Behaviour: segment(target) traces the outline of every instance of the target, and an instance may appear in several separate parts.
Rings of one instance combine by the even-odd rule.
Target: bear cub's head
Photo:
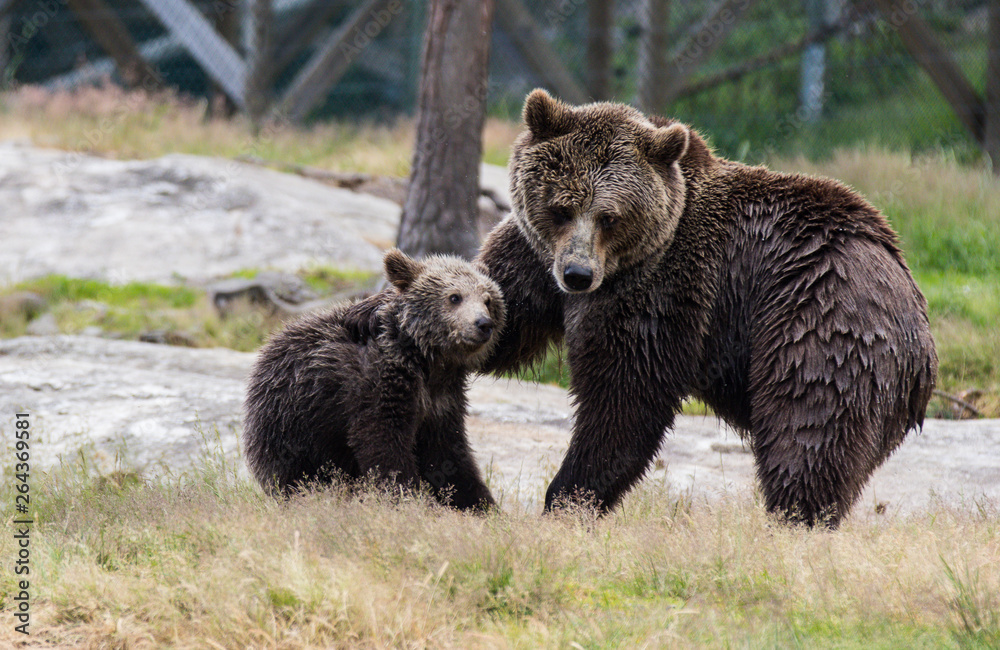
[[[564,105],[542,90],[535,90],[526,99],[523,116],[528,129],[513,145],[510,169],[512,202],[519,225],[537,252],[552,264],[551,270],[560,289],[571,294],[595,291],[605,278],[619,270],[641,263],[669,246],[684,206],[685,183],[677,162],[688,149],[689,129],[676,122],[659,128],[636,109],[620,104],[598,103],[575,107]]]
[[[414,260],[397,249],[392,249],[384,257],[385,276],[399,294],[398,312],[401,331],[413,340],[426,357],[472,369],[489,354],[505,321],[505,306],[501,290],[496,283],[468,262],[454,256],[434,255],[420,261]]]

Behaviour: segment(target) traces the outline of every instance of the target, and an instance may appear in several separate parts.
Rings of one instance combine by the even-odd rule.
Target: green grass
[[[928,308],[931,315],[936,321],[951,320],[965,320],[973,330],[989,330],[1000,326],[1000,272],[978,276],[958,272],[944,271],[916,271],[914,275],[928,302]]]
[[[299,272],[299,276],[314,290],[321,295],[329,295],[346,291],[355,291],[363,287],[372,288],[378,284],[381,279],[379,275],[363,271],[341,269],[325,265],[314,264],[307,267]]]
[[[191,307],[196,301],[199,294],[196,290],[182,286],[165,286],[151,283],[135,282],[119,285],[113,285],[107,282],[98,280],[70,278],[62,275],[50,275],[16,285],[16,289],[36,292],[51,303],[70,301],[93,300],[116,306],[156,308],[180,308]]]
[[[235,305],[228,317],[222,318],[211,304],[204,289],[182,286],[166,286],[154,283],[135,282],[119,285],[99,280],[80,280],[58,275],[50,275],[18,283],[0,290],[0,297],[20,292],[33,292],[45,299],[61,333],[74,334],[93,326],[100,328],[102,335],[133,340],[154,332],[164,332],[168,341],[200,347],[226,347],[243,351],[253,351],[260,347],[270,332],[282,325],[281,318],[252,305]],[[300,271],[300,277],[321,296],[342,295],[368,290],[376,283],[376,276],[365,272],[337,269],[317,265]],[[28,322],[22,313],[0,314],[0,336],[7,338],[25,335]],[[233,274],[233,277],[254,278],[260,271],[256,269],[246,269]]]
[[[507,496],[504,512],[482,517],[454,513],[421,496],[394,496],[373,488],[354,494],[336,486],[277,503],[241,478],[238,465],[207,449],[196,468],[160,478],[140,477],[124,469],[103,477],[80,461],[70,461],[48,472],[32,472],[32,640],[49,645],[302,648],[317,647],[689,647],[988,648],[1000,639],[1000,521],[995,503],[965,510],[935,505],[921,514],[849,518],[837,534],[787,527],[770,520],[754,498],[729,494],[710,502],[649,482],[629,495],[617,512],[599,519],[585,510],[544,517]],[[0,611],[8,618],[16,585],[12,572],[0,574]],[[12,558],[15,541],[9,534],[0,538],[0,555]],[[0,498],[11,503],[14,482],[5,476]],[[0,628],[0,644],[18,640],[10,625]]]

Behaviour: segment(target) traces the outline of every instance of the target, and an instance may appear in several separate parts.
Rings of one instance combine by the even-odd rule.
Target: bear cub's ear
[[[683,157],[687,150],[689,142],[689,129],[684,125],[680,123],[654,129],[649,135],[645,148],[645,153],[650,160],[664,164],[671,164]]]
[[[576,124],[576,117],[571,108],[553,98],[548,92],[540,88],[532,91],[526,99],[523,114],[523,118],[533,136],[538,140],[546,140],[571,132]]]
[[[423,264],[411,258],[398,249],[394,248],[388,251],[384,258],[384,268],[387,279],[401,292],[405,292],[420,274],[423,269]]]

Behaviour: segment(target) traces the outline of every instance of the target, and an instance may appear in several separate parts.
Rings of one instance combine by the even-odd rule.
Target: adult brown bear
[[[478,258],[503,291],[508,310],[506,328],[484,368],[500,374],[534,363],[550,343],[565,338],[576,410],[573,435],[564,463],[546,492],[546,508],[565,498],[594,498],[603,510],[613,507],[646,470],[686,396],[697,395],[749,441],[767,508],[792,520],[836,526],[859,496],[871,474],[921,422],[935,381],[937,362],[923,298],[902,257],[895,235],[882,215],[852,190],[833,180],[778,173],[721,159],[689,127],[610,102],[569,108],[538,89],[528,96],[523,113],[528,130],[514,143],[510,165],[513,213],[489,235]]]

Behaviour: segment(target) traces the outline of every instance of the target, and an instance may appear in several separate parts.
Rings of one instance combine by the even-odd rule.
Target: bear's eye
[[[553,206],[549,208],[550,216],[554,225],[561,226],[569,223],[572,219],[572,212],[569,208],[562,206]]]
[[[456,305],[461,303],[462,301],[462,296],[456,293],[449,296],[449,300],[452,304]]]
[[[618,220],[618,219],[615,215],[608,213],[602,213],[599,217],[599,223],[601,228],[605,230],[609,230],[615,226]]]

